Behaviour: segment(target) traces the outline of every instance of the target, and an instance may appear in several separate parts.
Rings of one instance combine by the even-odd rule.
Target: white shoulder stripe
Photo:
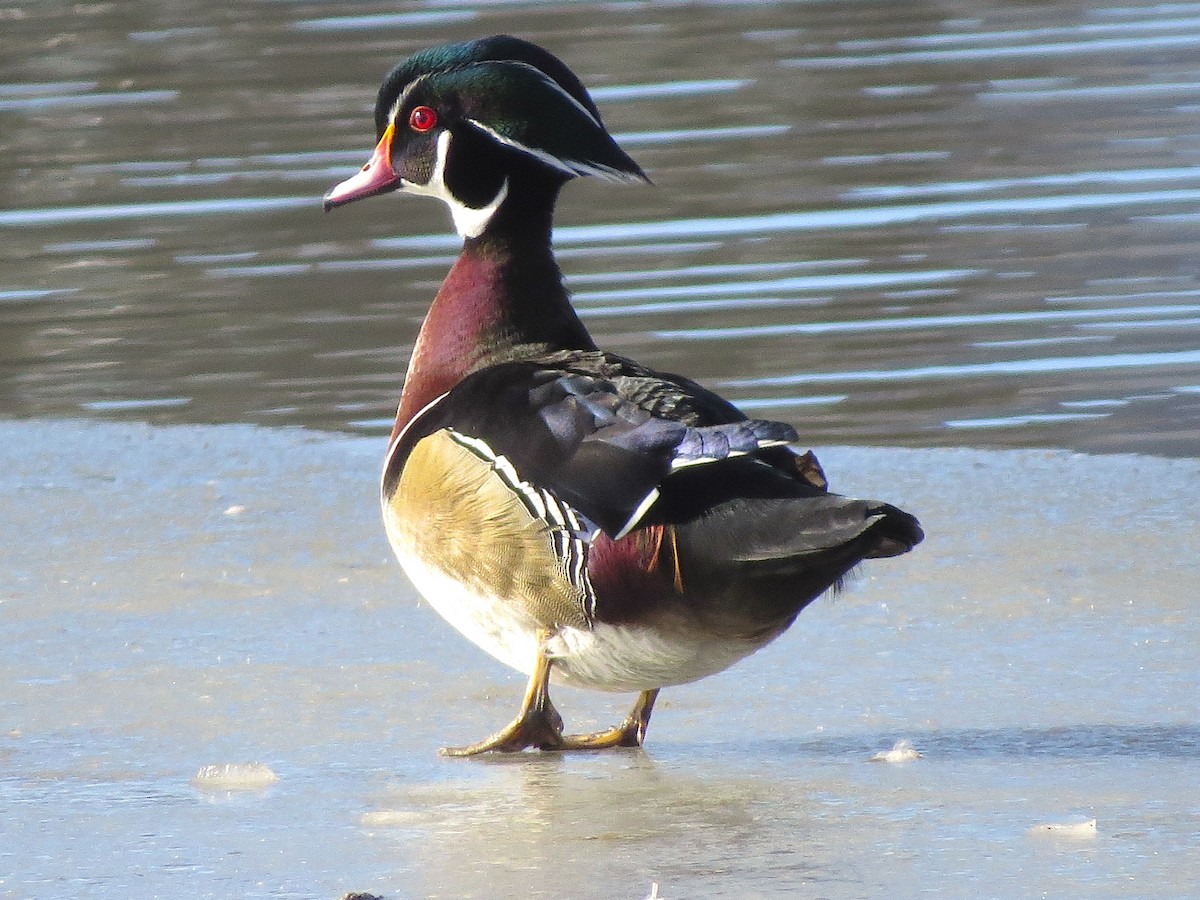
[[[624,537],[635,528],[641,519],[659,497],[659,492],[656,487],[647,494],[618,533],[614,536],[614,540],[618,540]]]
[[[414,425],[427,413],[448,396],[449,392],[445,392],[423,406],[396,435],[389,445],[386,452],[381,476],[381,485],[389,470],[395,452]]]
[[[392,449],[402,441],[409,431],[423,416],[444,399],[448,396],[449,392],[447,391],[432,400],[419,410],[396,436],[389,449],[389,456]]]

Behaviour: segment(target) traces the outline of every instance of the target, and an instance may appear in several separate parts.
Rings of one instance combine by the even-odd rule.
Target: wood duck
[[[571,306],[551,248],[552,213],[563,184],[582,174],[632,183],[648,181],[641,168],[613,141],[584,85],[561,61],[533,43],[503,35],[419,51],[389,71],[374,109],[377,145],[366,166],[325,195],[325,209],[396,190],[438,198],[447,204],[464,246],[425,317],[409,363],[382,475],[382,512],[390,545],[416,588],[443,617],[487,652],[530,677],[520,712],[510,725],[481,742],[441,751],[456,757],[491,751],[592,749],[641,746],[659,689],[720,672],[782,634],[806,605],[842,580],[860,561],[904,554],[924,537],[916,518],[891,505],[830,494],[815,457],[788,448],[799,436],[787,423],[749,419],[729,402],[684,376],[659,372],[597,347]],[[549,681],[639,695],[630,716],[609,731],[568,736],[549,696]]]

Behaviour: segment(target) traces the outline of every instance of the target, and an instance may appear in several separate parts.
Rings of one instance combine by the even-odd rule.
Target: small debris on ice
[[[278,781],[278,776],[267,766],[261,763],[243,763],[241,764],[223,764],[203,766],[192,780],[193,785],[199,788],[210,790],[254,790],[263,788]]]
[[[911,741],[903,739],[896,742],[890,750],[878,752],[869,758],[871,762],[899,763],[910,762],[920,758],[922,754],[913,747]]]
[[[245,505],[236,504],[228,507],[223,514],[231,517],[240,515],[247,511]]]
[[[1028,830],[1030,835],[1076,839],[1094,838],[1097,834],[1097,822],[1095,818],[1061,823],[1042,823]]]

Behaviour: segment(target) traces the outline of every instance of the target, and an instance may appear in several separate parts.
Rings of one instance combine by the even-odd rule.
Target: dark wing
[[[610,381],[619,396],[656,417],[680,421],[693,427],[740,422],[747,418],[744,413],[727,400],[696,382],[680,375],[650,369],[632,360],[605,351],[560,351],[535,358],[535,362],[545,366]],[[817,458],[811,451],[799,455],[783,445],[760,450],[755,456],[788,476],[823,491],[827,490],[828,482]]]
[[[709,395],[690,400],[680,383],[660,379],[656,385],[649,371],[605,374],[545,366],[539,363],[517,362],[495,365],[472,374],[424,412],[399,436],[385,479],[397,477],[407,455],[418,440],[443,428],[496,460],[503,456],[523,481],[553,493],[609,535],[618,538],[634,528],[659,496],[659,486],[672,472],[778,447],[798,439],[793,427],[782,423],[747,419],[726,403],[718,418],[733,419],[706,424],[695,410],[702,403],[714,406]],[[670,417],[671,405],[685,413]]]
[[[737,422],[748,418],[738,408],[724,398],[690,379],[676,374],[654,370],[621,356],[603,351],[561,351],[537,357],[531,361],[544,367],[610,381],[618,396],[657,417],[678,420],[694,427]]]

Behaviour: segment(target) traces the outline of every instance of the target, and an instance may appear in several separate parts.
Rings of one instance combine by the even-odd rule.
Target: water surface
[[[319,195],[363,162],[372,144],[369,110],[380,76],[398,57],[430,43],[504,30],[529,36],[564,56],[592,89],[613,131],[656,181],[653,189],[582,182],[565,191],[557,239],[578,306],[602,344],[709,381],[754,409],[796,422],[812,444],[1039,446],[1193,456],[1200,431],[1200,299],[1194,249],[1200,236],[1200,85],[1194,74],[1198,12],[1192,5],[788,3],[769,4],[417,3],[230,2],[225,3],[17,5],[0,35],[0,255],[0,414],[134,418],[159,422],[244,422],[383,432],[422,312],[456,251],[445,210],[427,200],[386,198],[321,216]]]

